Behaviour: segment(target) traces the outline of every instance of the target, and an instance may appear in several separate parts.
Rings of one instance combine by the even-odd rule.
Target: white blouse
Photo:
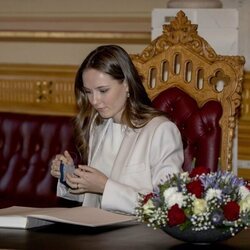
[[[90,163],[90,166],[92,166],[98,169],[102,172],[108,177],[109,177],[112,169],[113,164],[117,155],[124,136],[123,127],[125,126],[120,124],[112,122],[108,128],[104,137],[104,139],[101,144],[97,152]]]
[[[110,177],[114,161],[115,161],[117,155],[123,139],[124,135],[124,125],[119,124],[117,123],[111,122],[106,132],[100,145],[94,155],[89,164],[92,167],[96,168],[106,175],[108,177]],[[82,204],[86,206],[101,207],[101,203],[102,195],[98,194],[85,194],[88,196],[88,200],[89,201]]]

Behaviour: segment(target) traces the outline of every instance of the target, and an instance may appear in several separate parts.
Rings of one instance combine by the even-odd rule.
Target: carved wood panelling
[[[241,109],[241,113],[239,123],[239,151],[239,159],[249,160],[250,162],[250,109],[250,72],[246,72],[243,87],[243,97]]]
[[[239,159],[241,163],[242,161],[248,163],[246,165],[250,166],[250,72],[245,72],[245,74],[243,86],[243,96],[241,109],[241,113],[239,121],[238,130],[238,159]],[[241,164],[239,164],[238,174],[250,180],[250,167],[246,168],[245,166],[241,166]]]
[[[57,115],[67,115],[71,116],[75,114],[76,110],[74,94],[74,78],[76,70],[76,67],[70,66],[50,66],[10,65],[0,65],[0,111],[35,113]]]

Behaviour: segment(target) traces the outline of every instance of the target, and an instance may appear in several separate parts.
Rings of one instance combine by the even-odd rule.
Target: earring
[[[128,91],[127,93],[127,98],[131,97],[130,96],[130,93]]]

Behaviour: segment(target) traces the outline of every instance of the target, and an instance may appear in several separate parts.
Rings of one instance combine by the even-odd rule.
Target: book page
[[[84,207],[80,206],[80,207],[69,208],[65,208],[56,210],[45,210],[31,214],[27,218],[33,218],[42,219],[55,222],[59,222],[85,226],[94,227],[103,226],[126,222],[135,220],[135,217],[133,216],[119,214],[103,210],[98,208],[88,207]]]
[[[30,228],[43,226],[55,223],[56,222],[85,226],[93,227],[104,226],[132,221],[135,221],[135,217],[131,215],[125,215],[107,211],[98,208],[88,207],[78,207],[68,208],[58,207],[46,208],[42,208],[22,207],[14,206],[8,208],[0,209],[0,227],[17,228]]]
[[[43,209],[40,208],[26,207],[12,206],[14,207],[11,207],[0,209],[0,227],[11,228],[22,228],[22,229],[34,227],[40,227],[46,225],[52,224],[52,222],[44,221],[37,221],[37,223],[32,225],[29,225],[27,216],[31,213],[38,212]]]

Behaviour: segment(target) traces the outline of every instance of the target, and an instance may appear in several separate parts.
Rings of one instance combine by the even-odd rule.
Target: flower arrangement
[[[181,230],[190,229],[194,231],[201,231],[218,228],[229,231],[232,236],[242,228],[246,228],[250,226],[250,185],[242,179],[229,172],[223,172],[221,171],[210,173],[209,169],[202,167],[195,167],[190,174],[185,172],[168,176],[165,181],[160,184],[152,193],[146,194],[139,194],[139,204],[136,210],[136,215],[139,221],[148,223],[148,225],[154,228],[177,227]]]

